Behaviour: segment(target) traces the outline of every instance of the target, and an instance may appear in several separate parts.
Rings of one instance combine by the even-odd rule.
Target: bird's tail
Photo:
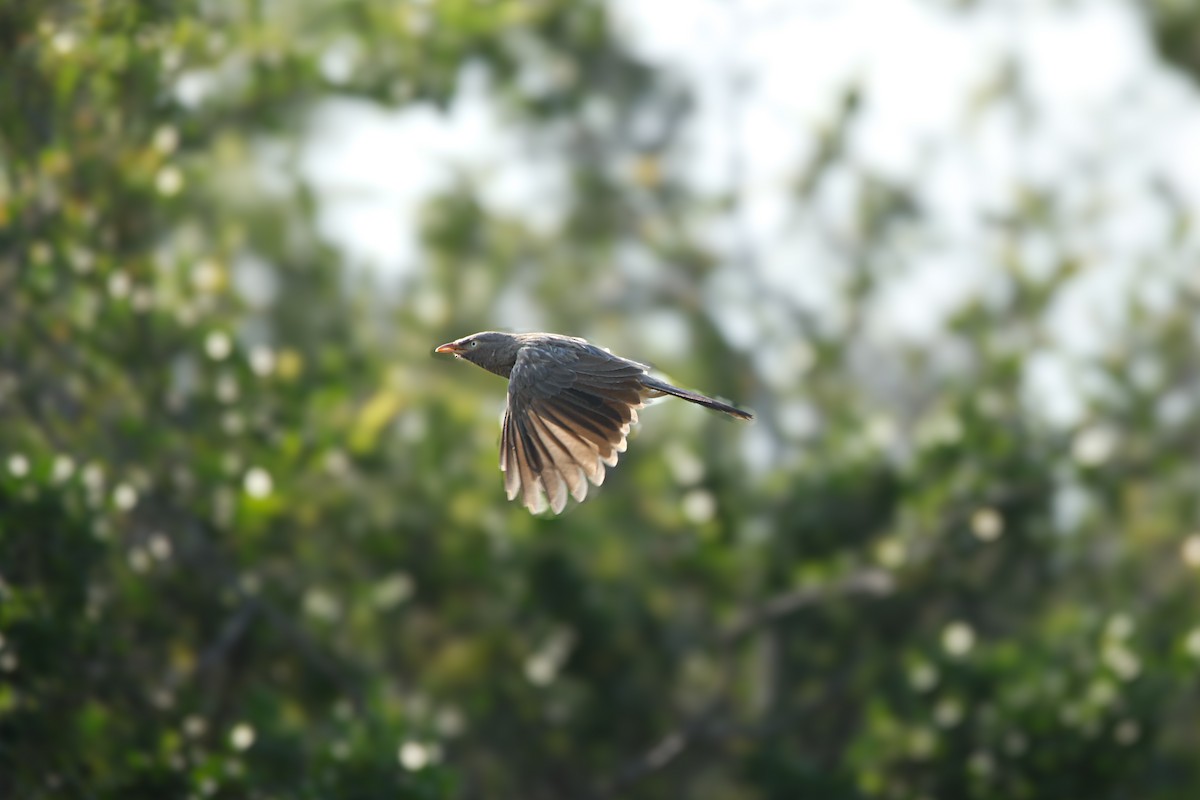
[[[753,420],[752,414],[720,401],[694,392],[677,387],[652,377],[648,376],[643,381],[644,385],[656,396],[663,394],[668,394],[705,407],[711,409],[720,411],[742,420]]]

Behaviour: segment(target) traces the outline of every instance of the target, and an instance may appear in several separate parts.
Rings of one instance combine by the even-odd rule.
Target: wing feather
[[[510,429],[515,446],[515,458],[520,475],[520,487],[522,491],[522,503],[533,513],[539,513],[545,509],[545,499],[542,493],[531,465],[529,456],[525,446],[525,439],[521,436],[515,424]]]
[[[559,513],[565,507],[567,491],[564,478],[551,446],[542,435],[535,425],[536,415],[529,414],[519,420],[519,427],[525,451],[530,457],[531,467],[545,490],[554,513]]]
[[[554,399],[558,402],[570,403],[596,419],[602,424],[608,423],[620,426],[629,420],[628,405],[615,401],[610,401],[598,395],[583,391],[575,388],[570,388]]]
[[[515,499],[520,489],[520,478],[519,469],[516,463],[516,449],[512,437],[511,410],[506,410],[502,423],[500,458],[500,467],[504,475],[504,483],[507,496],[510,501]]]
[[[647,367],[619,358],[578,340],[553,340],[521,348],[509,377],[508,408],[502,423],[500,463],[509,500],[521,495],[521,502],[536,514],[548,505],[557,514],[565,508],[568,493],[578,502],[587,497],[588,483],[602,485],[608,468],[616,465],[619,454],[625,451],[630,426],[638,421],[637,409],[642,407],[646,391],[641,379]]]
[[[593,484],[601,486],[605,474],[603,458],[595,443],[582,437],[570,428],[563,425],[552,414],[542,413],[539,418],[562,445],[570,452],[573,459]]]
[[[567,404],[552,405],[543,403],[539,411],[540,415],[555,422],[559,426],[592,443],[601,454],[606,457],[611,453],[613,444],[610,440],[610,434],[602,425],[584,413]]]
[[[586,496],[587,486],[586,474],[580,464],[577,454],[563,444],[543,419],[536,414],[530,414],[528,418],[531,430],[537,438],[551,462],[560,482],[567,487],[576,500],[581,500]],[[594,461],[596,457],[594,449],[583,445],[581,455]],[[565,504],[565,494],[555,510],[560,512]],[[551,501],[553,507],[555,502],[552,496]]]

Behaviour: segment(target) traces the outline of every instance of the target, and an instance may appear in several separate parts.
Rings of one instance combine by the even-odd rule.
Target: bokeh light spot
[[[232,350],[232,340],[225,332],[217,330],[209,333],[205,340],[205,351],[210,358],[217,361],[223,360],[228,357]]]
[[[275,370],[275,355],[271,348],[264,345],[257,345],[251,349],[248,357],[251,370],[257,375],[261,377],[269,376]]]
[[[1194,533],[1186,538],[1181,548],[1181,555],[1184,562],[1187,566],[1196,569],[1200,569],[1200,533]]]
[[[312,587],[305,593],[303,603],[306,614],[315,618],[329,622],[333,622],[339,619],[342,614],[341,604],[335,596],[327,590],[317,587]]]
[[[129,294],[132,288],[132,283],[128,274],[121,270],[115,270],[109,276],[107,285],[110,296],[118,300],[125,299]]]
[[[1186,636],[1184,642],[1184,649],[1193,658],[1200,660],[1200,627],[1195,627]]]
[[[1110,638],[1118,640],[1128,639],[1132,634],[1134,630],[1135,624],[1131,616],[1125,613],[1116,613],[1108,620],[1105,631],[1105,635]]]
[[[16,453],[9,456],[7,463],[7,467],[11,475],[18,478],[24,477],[28,474],[29,468],[29,462],[26,456],[20,453]]]
[[[910,669],[908,677],[910,685],[916,690],[920,692],[926,692],[934,688],[938,683],[940,676],[936,667],[928,662],[921,662]]]
[[[77,42],[75,35],[71,31],[65,30],[60,30],[53,35],[51,40],[51,44],[56,54],[63,56],[69,55],[75,49]]]
[[[948,624],[943,630],[941,639],[942,645],[946,652],[952,656],[959,657],[967,655],[973,647],[975,642],[975,634],[971,626],[963,622],[959,621]]]
[[[908,752],[914,759],[923,760],[930,758],[935,752],[937,741],[935,732],[928,727],[920,726],[909,731],[906,744]]]
[[[1104,663],[1121,679],[1125,681],[1131,681],[1138,677],[1141,672],[1141,661],[1135,654],[1120,642],[1110,642],[1105,645],[1102,654]]]
[[[273,490],[273,481],[269,473],[261,467],[254,467],[246,472],[243,483],[245,492],[253,498],[260,499],[269,496]]]
[[[876,558],[880,564],[889,569],[897,569],[904,565],[907,558],[907,549],[904,542],[898,537],[890,536],[880,540],[876,546],[875,551]]]
[[[146,545],[150,550],[150,555],[159,561],[165,561],[170,558],[170,540],[162,534],[156,534],[150,537],[150,541]]]
[[[223,403],[227,404],[235,402],[240,397],[240,387],[235,377],[227,372],[219,376],[216,382],[215,391],[218,400]]]
[[[428,765],[431,759],[429,749],[425,744],[415,741],[407,741],[402,743],[398,751],[398,760],[404,768],[411,771],[419,770]]]
[[[230,741],[233,747],[237,750],[242,751],[246,750],[252,746],[255,740],[256,736],[254,728],[247,723],[243,723],[236,724],[232,729],[230,735]]]
[[[151,564],[151,560],[146,550],[140,547],[134,547],[129,550],[127,559],[130,569],[136,573],[145,573],[149,568]]]
[[[388,610],[394,608],[402,603],[412,595],[415,589],[415,581],[406,573],[398,572],[378,582],[373,589],[372,598],[376,606],[382,610]]]
[[[991,753],[984,751],[977,751],[971,755],[968,761],[968,770],[973,774],[979,777],[984,778],[990,777],[995,771],[995,760]]]
[[[987,542],[995,541],[1002,535],[1004,528],[1004,518],[993,508],[985,507],[977,510],[971,516],[971,529],[975,536],[982,541]]]
[[[126,483],[121,483],[116,486],[113,492],[113,503],[120,511],[128,511],[133,509],[136,505],[138,501],[138,495],[135,489],[130,485]]]
[[[933,714],[935,722],[942,728],[952,728],[960,723],[964,715],[964,710],[960,701],[954,698],[942,698],[935,707]]]
[[[192,270],[191,279],[193,285],[197,290],[207,293],[215,292],[220,289],[224,281],[224,274],[219,264],[210,259],[199,261]]]
[[[54,458],[52,469],[52,479],[57,483],[61,483],[67,480],[73,475],[75,468],[74,462],[69,456],[63,455],[59,455]]]
[[[1099,424],[1082,429],[1075,437],[1072,446],[1072,454],[1077,463],[1086,467],[1097,467],[1108,461],[1116,449],[1118,442],[1117,433],[1110,428]]]
[[[182,728],[185,735],[194,739],[203,736],[207,730],[207,722],[203,717],[193,714],[188,716],[183,720]]]
[[[692,524],[702,524],[711,520],[716,513],[716,501],[712,493],[701,489],[697,489],[687,493],[684,497],[682,503],[683,513]]]
[[[179,168],[173,165],[167,165],[160,169],[157,174],[155,180],[155,186],[157,191],[164,197],[171,197],[177,195],[183,187],[184,183],[183,175]]]
[[[176,150],[179,142],[179,134],[176,127],[169,125],[163,125],[156,129],[153,138],[153,147],[159,152],[167,156]]]

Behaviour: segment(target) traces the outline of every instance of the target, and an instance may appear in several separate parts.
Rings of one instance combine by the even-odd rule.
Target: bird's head
[[[515,363],[518,351],[523,343],[518,335],[504,332],[486,331],[473,334],[439,346],[435,349],[436,353],[451,354],[507,378]]]

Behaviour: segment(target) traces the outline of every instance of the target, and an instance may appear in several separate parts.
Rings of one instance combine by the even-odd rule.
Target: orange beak
[[[439,345],[434,352],[441,354],[452,354],[457,355],[465,351],[461,346],[454,342]]]

